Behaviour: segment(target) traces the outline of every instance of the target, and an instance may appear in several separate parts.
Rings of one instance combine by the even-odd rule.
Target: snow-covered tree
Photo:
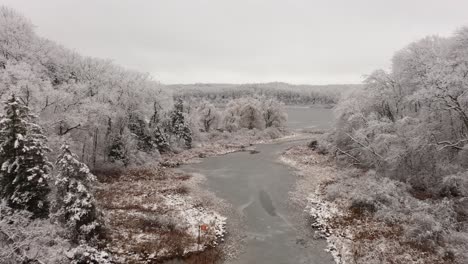
[[[93,183],[96,179],[87,166],[79,161],[75,154],[71,152],[68,145],[62,145],[62,152],[58,158],[56,164],[57,174],[55,184],[57,188],[57,215],[60,221],[65,227],[71,231],[73,241],[89,240],[98,235],[101,225],[96,207],[94,198],[91,189]]]
[[[241,98],[230,101],[225,110],[223,115],[222,124],[223,128],[231,132],[240,129],[238,128],[257,129],[262,130],[269,127],[280,127],[284,126],[287,116],[283,104],[274,98],[270,98],[260,97],[260,99],[254,98]]]
[[[218,111],[212,103],[205,101],[200,104],[200,105],[197,109],[197,114],[198,112],[200,122],[202,127],[205,132],[210,132],[211,128],[216,128],[218,124],[220,119],[220,115]]]
[[[170,115],[171,131],[179,140],[183,140],[186,146],[186,147],[191,148],[192,144],[192,132],[186,121],[186,119],[184,111],[184,105],[182,100],[181,99],[177,99],[175,103],[174,108]]]
[[[239,126],[243,128],[252,129],[260,129],[260,130],[265,128],[265,121],[263,116],[260,102],[257,99],[244,99],[241,103],[240,115],[239,122]]]
[[[410,44],[395,54],[391,71],[377,70],[367,77],[364,88],[343,97],[336,109],[338,119],[336,132],[333,137],[340,153],[356,161],[358,160],[362,166],[373,167],[387,176],[410,183],[416,189],[436,193],[444,176],[450,175],[464,167],[463,158],[459,158],[468,145],[468,83],[467,78],[468,66],[468,28],[462,28],[453,37],[445,38],[434,36],[427,37]]]
[[[29,108],[24,105],[13,95],[5,103],[4,114],[0,121],[0,180],[1,194],[11,208],[18,210],[26,210],[32,212],[34,218],[42,218],[48,216],[49,208],[49,202],[47,198],[50,191],[48,184],[49,173],[52,165],[47,160],[46,153],[50,151],[46,145],[46,137],[42,134],[42,130],[38,125],[34,123],[35,116],[29,112]]]
[[[128,128],[132,134],[136,137],[137,142],[137,146],[139,150],[147,152],[151,152],[154,148],[155,146],[153,143],[152,138],[149,132],[148,125],[143,119],[136,114],[131,114],[128,121]]]
[[[286,104],[294,105],[303,104],[333,104],[337,102],[342,92],[361,85],[294,85],[285,83],[274,82],[270,83],[246,84],[198,84],[168,85],[175,93],[185,101],[196,100],[207,100],[216,105],[225,105],[234,100],[249,97],[254,97],[260,95],[274,98]]]
[[[0,61],[4,62],[8,60],[13,60],[18,61],[22,59],[28,59],[32,55],[31,50],[34,38],[33,27],[32,23],[15,11],[14,10],[4,6],[0,6]]]
[[[169,136],[168,136],[166,131],[170,130],[169,129],[168,124],[166,116],[162,112],[163,109],[159,103],[155,102],[153,104],[153,113],[149,123],[149,127],[152,144],[154,144],[160,153],[166,152],[170,150]]]
[[[163,153],[166,152],[170,151],[170,146],[168,137],[164,130],[162,129],[158,126],[157,126],[152,129],[152,143],[155,145],[159,152]]]
[[[273,98],[270,98],[262,100],[262,109],[266,127],[282,127],[284,126],[287,119],[287,115],[285,110],[284,108],[284,104]]]

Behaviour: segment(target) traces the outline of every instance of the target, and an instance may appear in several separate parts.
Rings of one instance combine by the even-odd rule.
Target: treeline
[[[348,166],[352,164],[366,173],[358,178],[353,171],[329,187],[329,191],[335,193],[335,199],[348,200],[350,210],[365,212],[373,219],[386,224],[402,228],[396,236],[401,247],[411,245],[410,249],[432,257],[431,263],[466,263],[468,248],[468,54],[468,28],[462,28],[454,36],[447,38],[432,36],[413,43],[394,54],[391,72],[379,70],[368,76],[363,89],[350,92],[336,107],[337,123],[335,132],[330,136],[331,150]],[[386,263],[398,263],[402,253],[392,255],[382,251]],[[371,251],[361,256],[364,264],[365,257],[377,252]],[[370,193],[366,185],[376,187]]]
[[[361,85],[293,85],[285,83],[260,83],[258,84],[244,84],[240,85],[228,84],[200,84],[178,85],[171,85],[167,86],[177,95],[185,99],[200,99],[209,100],[215,103],[224,104],[233,99],[257,95],[275,98],[281,102],[288,105],[334,104],[336,104],[343,92],[352,88],[358,87]]]
[[[193,127],[197,127],[200,132],[210,132],[214,130],[230,133],[245,129],[250,130],[254,129],[261,130],[268,128],[283,128],[287,119],[287,115],[283,104],[272,98],[265,98],[251,97],[249,98],[244,97],[233,100],[224,107],[218,108],[212,103],[208,101],[202,101],[196,104],[194,110],[195,120]]]

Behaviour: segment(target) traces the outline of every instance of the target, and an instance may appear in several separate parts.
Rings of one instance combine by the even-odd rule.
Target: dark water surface
[[[258,145],[257,149],[260,153],[239,152],[217,157],[204,159],[201,163],[186,165],[180,169],[190,173],[199,173],[207,176],[206,187],[237,209],[238,213],[244,216],[239,230],[228,229],[229,233],[240,232],[244,235],[245,250],[236,259],[228,263],[312,263],[334,263],[330,254],[324,251],[327,243],[323,240],[315,240],[310,236],[310,232],[302,227],[304,223],[298,221],[298,209],[294,209],[289,206],[288,196],[294,185],[295,177],[290,168],[277,161],[279,156],[287,147],[305,142],[292,142]],[[326,128],[331,121],[331,110],[322,108],[314,110],[313,108],[288,108],[291,128],[296,129],[302,128],[306,124]]]

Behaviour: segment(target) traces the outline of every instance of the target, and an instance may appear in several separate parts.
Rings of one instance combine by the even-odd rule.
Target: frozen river
[[[300,210],[292,208],[288,200],[289,193],[294,187],[295,177],[290,168],[278,162],[279,154],[289,146],[296,144],[305,143],[292,141],[274,144],[257,145],[258,154],[251,154],[247,152],[239,152],[217,157],[204,159],[201,163],[186,165],[180,168],[187,172],[204,174],[207,178],[206,187],[233,206],[242,217],[241,223],[233,227],[228,227],[228,231],[242,237],[240,243],[244,243],[244,249],[236,260],[228,263],[311,263],[333,263],[331,255],[324,251],[326,241],[313,239],[303,220]],[[322,128],[330,127],[332,117],[330,109],[316,108],[295,108],[288,107],[289,119],[288,124],[293,129],[298,129],[311,127]]]

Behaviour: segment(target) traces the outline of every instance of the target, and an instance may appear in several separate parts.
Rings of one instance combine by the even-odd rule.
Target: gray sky
[[[55,41],[84,55],[111,59],[125,67],[151,73],[158,80],[164,83],[221,82],[235,83],[281,81],[295,83],[325,84],[330,83],[360,83],[363,74],[367,74],[375,69],[389,67],[392,54],[410,42],[430,34],[447,36],[461,26],[468,25],[468,0],[462,0],[282,0],[114,0],[0,0],[2,4],[12,7],[32,20],[40,35]]]

